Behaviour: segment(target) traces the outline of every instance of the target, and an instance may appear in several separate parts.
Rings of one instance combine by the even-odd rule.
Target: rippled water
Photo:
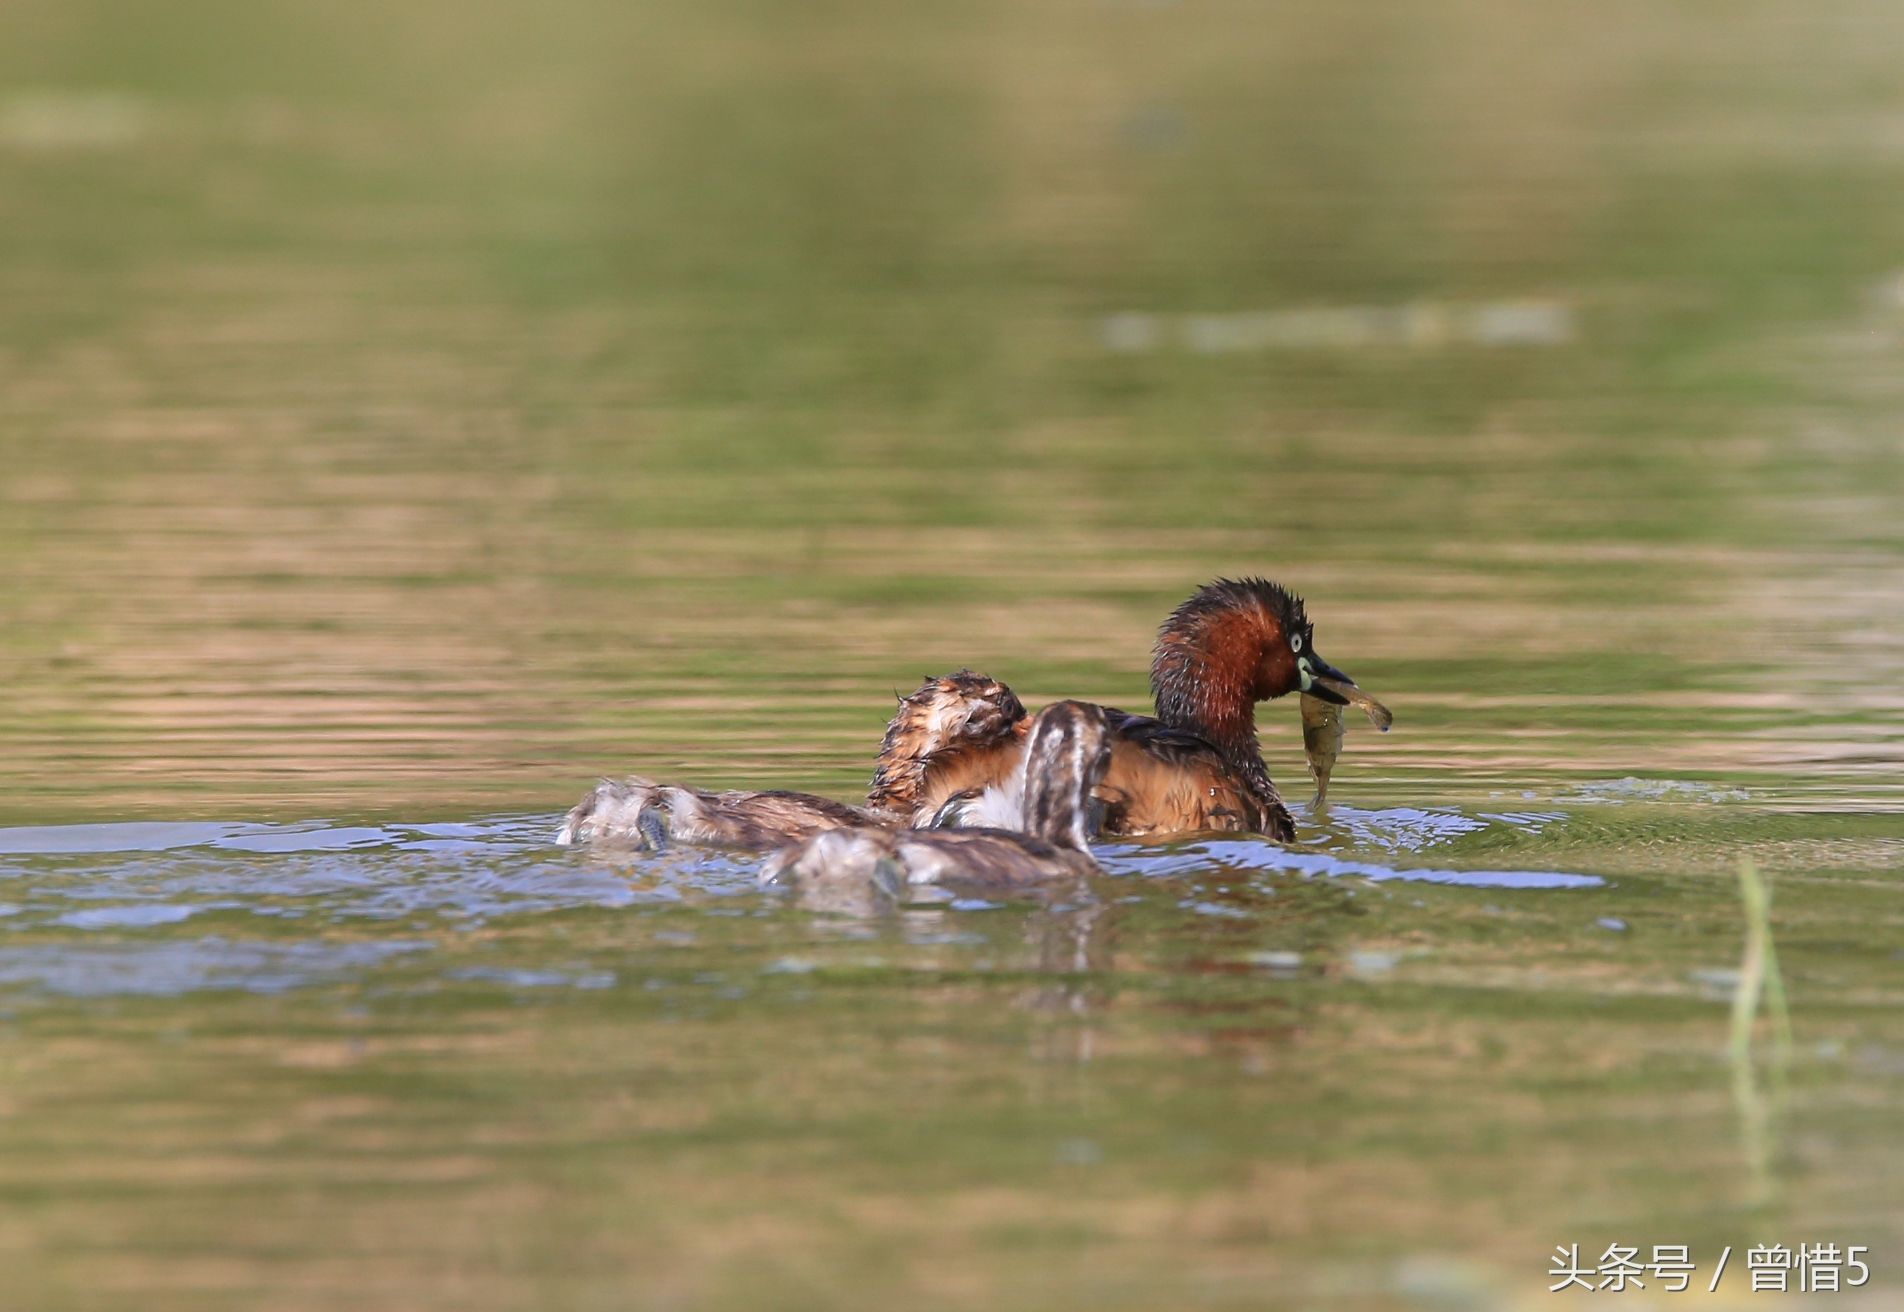
[[[555,813],[431,823],[124,822],[0,830],[0,1048],[9,1072],[3,1181],[29,1249],[32,1306],[83,1306],[116,1287],[180,1306],[613,1302],[820,1305],[913,1298],[948,1307],[980,1296],[1014,1306],[1357,1302],[1373,1306],[1514,1303],[1544,1273],[1553,1237],[1669,1235],[1704,1252],[1822,1224],[1881,1253],[1896,1235],[1899,960],[1891,870],[1904,840],[1853,815],[1781,812],[1739,790],[1659,789],[1605,779],[1535,805],[1331,808],[1290,849],[1239,839],[1099,849],[1107,873],[1081,902],[926,901],[874,920],[816,914],[756,888],[756,862],[722,853],[633,854],[554,847]],[[1802,1039],[1768,1140],[1773,1072],[1728,1061],[1724,1038],[1743,925],[1724,865],[1743,847],[1782,868],[1779,942]]]
[[[1904,277],[1896,14],[1865,2],[1561,11],[1525,6],[981,5],[971,10],[778,4],[291,6],[188,0],[140,15],[86,0],[29,0],[0,15],[0,1245],[7,1308],[1372,1308],[1544,1305],[1553,1246],[1690,1244],[1702,1279],[1735,1246],[1720,1298],[1755,1305],[1739,1266],[1749,1244],[1867,1244],[1874,1281],[1832,1305],[1891,1307],[1900,1285],[1904,1043]],[[963,664],[1007,680],[1030,704],[1070,695],[1141,709],[1153,628],[1194,585],[1222,573],[1268,573],[1307,594],[1321,650],[1396,709],[1393,733],[1352,730],[1323,815],[1299,808],[1299,841],[1108,845],[1088,896],[917,902],[888,917],[824,915],[757,888],[751,859],[554,847],[558,815],[602,772],[859,795],[895,689]],[[1765,872],[1793,1033],[1731,1047],[1730,1004],[1748,970],[1742,860]],[[1308,797],[1293,706],[1263,711],[1264,754],[1293,799]]]
[[[713,851],[641,858],[635,873],[553,848],[554,817],[511,817],[471,823],[365,826],[162,823],[101,824],[0,830],[0,874],[20,899],[0,906],[24,946],[0,954],[0,983],[36,985],[50,995],[168,994],[222,988],[269,992],[371,972],[394,956],[432,950],[433,938],[331,938],[356,922],[400,922],[431,935],[551,911],[699,905],[734,896],[757,902],[758,860]],[[1178,906],[1199,915],[1251,918],[1248,910],[1202,898],[1207,880],[1345,877],[1519,890],[1601,887],[1603,879],[1581,873],[1393,866],[1321,851],[1287,850],[1250,839],[1177,844],[1163,851],[1106,847],[1103,852],[1109,874],[1183,888]],[[1538,829],[1561,815],[1464,815],[1453,810],[1364,813],[1343,811],[1338,832],[1347,850],[1406,851],[1412,858],[1503,825]],[[617,982],[614,972],[495,971],[499,981],[604,988]],[[113,933],[187,923],[221,927],[195,938],[122,938]],[[321,934],[282,942],[280,925],[264,936],[249,919],[320,924]],[[445,979],[488,979],[491,974],[455,967]],[[105,932],[98,947],[63,930]],[[994,909],[993,904],[960,899],[959,909]]]

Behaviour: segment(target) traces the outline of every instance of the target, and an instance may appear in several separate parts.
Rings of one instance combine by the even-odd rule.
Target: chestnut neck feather
[[[1199,734],[1220,748],[1237,766],[1262,768],[1254,717],[1255,702],[1290,691],[1285,686],[1270,686],[1269,663],[1288,650],[1282,620],[1270,604],[1285,596],[1279,588],[1252,580],[1239,584],[1220,582],[1198,593],[1171,615],[1159,632],[1152,665],[1152,689],[1159,719],[1170,725]]]

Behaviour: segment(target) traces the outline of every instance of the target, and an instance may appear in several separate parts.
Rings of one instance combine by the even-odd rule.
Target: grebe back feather
[[[1109,761],[1111,752],[1105,708],[1077,702],[1060,702],[1044,708],[1033,723],[1020,766],[1022,778],[1019,788],[1025,832],[985,829],[837,831],[819,835],[775,853],[762,872],[761,883],[797,885],[806,897],[837,903],[839,886],[898,882],[908,885],[945,884],[994,890],[1029,887],[1064,877],[1081,877],[1099,869],[1088,851],[1094,812],[1092,794]]]

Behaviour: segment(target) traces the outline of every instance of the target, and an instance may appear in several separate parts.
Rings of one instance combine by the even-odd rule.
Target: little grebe
[[[948,795],[991,781],[1016,768],[1031,724],[1021,700],[1005,685],[965,668],[955,673],[925,680],[917,691],[901,699],[886,731],[866,800],[868,809],[903,817],[915,824],[931,817],[923,798]]]
[[[1024,707],[1007,687],[963,669],[925,682],[915,693],[901,699],[887,729],[865,807],[856,807],[818,796],[785,790],[708,792],[656,782],[640,776],[603,780],[567,814],[555,841],[563,845],[594,840],[620,840],[658,851],[675,842],[766,850],[827,830],[913,824],[921,795],[956,792],[1002,772],[992,761],[1003,752],[1015,766],[1029,725]]]
[[[907,885],[946,885],[993,890],[1027,887],[1090,874],[1100,869],[1088,852],[1095,809],[1093,792],[1111,761],[1110,714],[1102,707],[1068,700],[1045,707],[1034,721],[1011,783],[1023,832],[995,828],[919,829],[831,829],[773,854],[761,875],[762,885],[791,884],[831,905],[840,889],[876,889],[891,898]]]
[[[1211,582],[1178,607],[1161,626],[1153,653],[1151,681],[1157,713],[1154,718],[1106,708],[1112,759],[1096,794],[1104,809],[1102,828],[1107,835],[1145,836],[1198,831],[1258,832],[1285,842],[1294,838],[1294,824],[1268,773],[1255,736],[1255,703],[1300,691],[1335,704],[1347,700],[1324,681],[1355,682],[1315,653],[1312,626],[1300,597],[1267,580],[1248,578]],[[936,825],[997,824],[1008,814],[1012,761],[1001,753],[990,775],[955,791],[948,771],[920,796],[920,809]]]

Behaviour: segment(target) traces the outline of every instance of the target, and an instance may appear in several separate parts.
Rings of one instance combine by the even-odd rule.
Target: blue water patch
[[[16,911],[8,926],[55,925],[88,930],[134,929],[172,923],[214,908],[279,919],[411,921],[421,917],[476,923],[504,916],[569,909],[678,902],[699,871],[714,889],[752,888],[752,871],[736,872],[731,861],[684,865],[672,856],[636,872],[602,860],[579,860],[546,844],[547,819],[502,818],[470,824],[380,825],[201,823],[100,825],[0,829],[0,878]],[[75,911],[72,902],[101,904]]]
[[[202,908],[191,905],[155,903],[98,907],[71,912],[55,917],[52,923],[82,929],[137,928],[179,923],[199,913]]]
[[[83,853],[155,852],[180,848],[213,846],[226,837],[254,827],[238,824],[189,822],[136,822],[0,828],[0,855]]]
[[[0,989],[77,997],[158,996],[217,990],[275,993],[310,985],[368,978],[396,959],[434,949],[451,954],[499,920],[580,911],[648,912],[657,917],[644,938],[649,951],[697,943],[695,917],[777,916],[781,909],[757,892],[758,857],[688,848],[661,854],[553,846],[550,816],[505,816],[459,823],[134,823],[0,829]],[[1196,916],[1247,920],[1257,913],[1194,888],[1198,877],[1232,872],[1238,885],[1259,874],[1426,882],[1472,888],[1532,890],[1593,888],[1605,882],[1595,875],[1536,869],[1478,870],[1404,858],[1409,854],[1458,850],[1489,833],[1531,835],[1567,819],[1561,812],[1337,807],[1316,818],[1317,837],[1289,848],[1241,836],[1165,846],[1105,845],[1096,850],[1110,874],[1192,882],[1179,905]],[[462,966],[447,954],[442,979],[492,983],[515,991],[615,988],[619,974],[563,948],[553,960]],[[911,948],[979,945],[979,917],[949,923],[947,914],[1000,913],[1016,902],[919,889],[940,895],[938,909],[903,911],[897,926]],[[856,940],[881,932],[843,917],[814,917],[808,931],[819,939]],[[271,931],[256,938],[191,932],[193,922],[216,912],[225,927],[251,916]]]
[[[1308,877],[1358,877],[1376,881],[1409,881],[1478,888],[1567,889],[1603,887],[1606,880],[1592,874],[1535,869],[1467,869],[1366,860],[1298,846],[1283,847],[1261,839],[1207,839],[1160,849],[1128,844],[1097,849],[1102,863],[1113,873],[1124,871],[1153,878],[1171,878],[1207,872],[1211,865]],[[1475,815],[1449,810],[1402,808],[1374,811],[1332,808],[1329,819],[1362,845],[1388,852],[1421,851],[1501,825],[1533,833],[1565,817],[1557,813]]]
[[[0,949],[0,986],[24,986],[57,995],[84,997],[123,995],[170,996],[206,990],[238,990],[255,993],[280,993],[303,985],[353,976],[401,955],[429,951],[430,944],[409,941],[272,943],[231,940],[215,937],[103,946],[41,945]]]

